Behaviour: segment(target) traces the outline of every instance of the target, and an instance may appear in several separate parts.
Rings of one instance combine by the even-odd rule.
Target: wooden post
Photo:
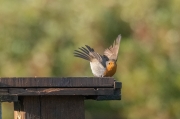
[[[121,90],[121,83],[116,81],[112,78],[85,77],[65,77],[67,78],[53,77],[17,77],[15,78],[0,78],[0,93],[3,97],[3,101],[9,101],[14,102],[14,119],[85,119],[85,115],[84,102],[85,99],[106,100],[121,100],[120,88]]]
[[[21,97],[21,102],[17,102],[14,104],[14,108],[15,112],[14,119],[19,119],[17,118],[21,116],[21,119],[85,119],[84,110],[84,97],[82,96],[24,96],[26,97]]]

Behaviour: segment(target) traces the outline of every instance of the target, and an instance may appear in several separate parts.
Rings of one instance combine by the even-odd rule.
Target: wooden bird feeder
[[[114,78],[109,77],[105,78],[91,77],[12,77],[14,78],[8,77],[10,78],[0,78],[0,102],[14,102],[14,119],[72,119],[85,119],[84,100],[90,99],[97,100],[121,100],[121,82],[114,81]]]

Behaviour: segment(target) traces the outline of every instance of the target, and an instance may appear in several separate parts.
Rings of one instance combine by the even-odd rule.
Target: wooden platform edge
[[[113,95],[114,93],[114,89],[112,88],[7,88],[2,90],[4,90],[3,94],[2,92],[1,94],[1,88],[0,91],[0,95],[9,96],[35,96],[52,95],[84,95],[82,96],[91,95]]]
[[[52,88],[50,87],[56,88],[54,87],[61,88],[73,88],[77,87],[81,88],[94,87],[96,88],[101,87],[113,87],[114,79],[115,78],[109,77],[16,77],[2,78],[1,76],[0,81],[0,88],[19,88],[40,88]]]
[[[78,95],[86,97],[85,98],[85,99],[102,100],[121,100],[121,93],[122,83],[117,81],[113,80],[113,83],[111,87],[105,87],[107,86],[101,87],[89,87],[86,85],[87,86],[86,88],[78,87],[74,87],[58,88],[55,86],[43,88],[41,87],[32,88],[14,87],[9,87],[11,88],[5,87],[0,87],[0,102],[14,102],[18,101],[18,97],[25,96],[56,96],[69,96],[67,95],[76,96]],[[100,81],[98,80],[93,80],[96,81]],[[89,78],[88,80],[90,80]],[[2,83],[1,81],[0,83]],[[76,84],[75,82],[74,84]],[[97,82],[96,84],[98,84]]]
[[[89,99],[93,99],[98,101],[102,101],[105,100],[103,101],[108,100],[121,100],[121,93],[122,83],[120,82],[115,81],[114,84],[114,86],[113,95],[106,95],[92,96],[87,96],[84,98]]]
[[[0,95],[0,102],[17,102],[18,100],[18,96],[12,96],[4,95]]]

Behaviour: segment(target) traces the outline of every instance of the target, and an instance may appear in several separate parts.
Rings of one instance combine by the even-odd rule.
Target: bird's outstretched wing
[[[87,45],[85,45],[86,47],[87,48],[83,47],[79,48],[79,50],[75,50],[74,52],[74,56],[77,57],[90,61],[94,60],[98,60],[99,62],[103,62],[103,58],[102,60],[103,57],[99,54],[94,51],[94,49]]]
[[[121,39],[121,35],[118,35],[118,36],[114,42],[113,45],[112,44],[109,48],[105,49],[104,54],[108,59],[110,59],[117,60],[119,48]]]

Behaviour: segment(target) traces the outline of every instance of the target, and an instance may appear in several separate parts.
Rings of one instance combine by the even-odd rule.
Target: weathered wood
[[[7,95],[11,95],[26,96],[30,95],[34,96],[39,95],[113,95],[114,93],[114,89],[112,88],[95,88],[97,89],[93,88],[10,88],[7,94]]]
[[[29,96],[25,96],[21,101],[21,106],[22,107],[18,108],[19,107],[17,103],[15,105],[15,114],[14,119],[17,119],[18,116],[21,116],[21,119],[83,119],[85,118],[84,111],[84,100],[83,96],[32,96],[34,97]],[[19,113],[19,108],[20,110],[20,112]],[[25,112],[27,113],[22,113]]]
[[[63,96],[70,95],[81,95],[85,97],[85,99],[103,100],[117,100],[121,99],[120,90],[121,89],[107,88],[6,88],[7,91],[8,89],[7,93],[4,93],[3,96],[0,96],[0,100],[4,102],[14,102],[18,101],[18,96],[32,96],[49,95],[65,95]]]
[[[8,89],[6,88],[0,88],[0,93],[1,95],[6,94],[8,93]]]
[[[4,95],[0,95],[0,102],[13,102],[18,101],[18,96],[14,95],[15,96]]]
[[[0,87],[19,87],[25,87],[23,88],[32,87],[43,87],[41,88],[48,87],[54,87],[52,88],[59,87],[63,88],[80,87],[85,87],[85,88],[89,87],[93,87],[97,88],[102,87],[113,87],[114,83],[114,79],[110,77],[103,78],[97,77],[15,77],[13,78],[0,78]]]
[[[121,89],[122,85],[120,82],[116,82],[112,77],[68,77],[18,77],[11,78],[0,78],[0,100],[7,101],[14,101],[14,119],[19,119],[17,118],[24,119],[84,119],[84,99],[105,100],[117,100],[121,99]]]
[[[114,81],[114,79],[112,78],[108,78],[88,77],[77,77],[57,78],[31,77],[27,77],[25,78],[22,77],[18,78],[0,78],[0,96],[1,94],[0,100],[3,101],[17,101],[17,97],[20,96],[30,96],[51,95],[81,95],[85,97],[85,99],[110,100],[117,100],[121,99],[120,90],[122,86],[121,82]]]
[[[114,84],[114,88],[117,89],[117,88],[120,89],[122,88],[122,83],[120,82],[115,81]]]
[[[114,90],[114,94],[112,95],[101,95],[103,96],[100,95],[96,97],[96,100],[100,101],[105,100],[121,100],[121,90],[117,88],[117,89]]]
[[[43,97],[42,100],[42,104],[40,105],[43,105],[42,112],[42,119],[84,119],[85,117],[84,112],[85,114],[84,105],[84,100],[83,96],[69,96],[65,97],[61,96],[57,97],[59,96],[53,97],[49,96],[47,97]]]
[[[31,96],[27,97],[20,97],[20,98],[19,102],[15,102],[14,105],[14,119],[18,119],[18,117],[22,117],[19,119],[41,119],[40,117],[41,111],[40,113],[41,109],[40,111],[41,107],[41,103],[40,98],[42,97],[38,96]]]

